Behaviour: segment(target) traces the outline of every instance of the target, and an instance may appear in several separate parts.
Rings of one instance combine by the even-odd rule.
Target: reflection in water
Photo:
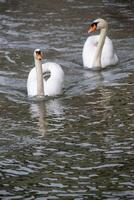
[[[101,122],[104,123],[110,119],[111,115],[111,113],[109,112],[111,108],[112,93],[111,92],[109,89],[110,88],[99,87],[98,90],[99,98],[96,99],[98,102],[99,109],[102,111],[101,118]]]
[[[43,101],[40,102],[35,104],[35,103],[30,105],[30,111],[33,119],[34,118],[38,119],[38,127],[39,133],[42,135],[40,136],[44,136],[46,132],[47,124],[45,118],[45,105]]]
[[[105,85],[109,85],[109,82],[111,82],[110,77],[114,76],[113,75],[113,72],[108,71],[104,73],[103,71],[92,71],[88,70],[90,71],[85,71],[84,76],[89,83],[90,91],[92,90],[93,92],[94,90],[96,91],[95,94],[96,94],[94,98],[95,98],[95,101],[92,103],[95,105],[97,104],[98,109],[97,112],[101,112],[101,119],[100,121],[96,121],[95,119],[94,123],[93,121],[94,125],[98,123],[103,123],[108,119],[110,114],[109,110],[111,107],[110,103],[111,103],[112,94],[109,88],[103,86]],[[103,134],[98,131],[97,135],[98,134]],[[109,80],[106,78],[109,77]],[[98,115],[98,113],[95,114]]]
[[[38,119],[39,132],[43,137],[47,132],[47,123],[48,125],[47,120],[49,115],[52,118],[63,118],[64,110],[63,106],[62,105],[60,100],[58,99],[53,99],[51,100],[50,98],[50,100],[35,102],[37,103],[31,103],[30,106],[30,111],[32,118],[34,118]]]
[[[100,199],[134,199],[133,184],[132,180],[133,170],[133,110],[134,106],[133,99],[133,85],[134,75],[133,71],[134,61],[133,57],[134,53],[134,36],[133,23],[134,19],[133,12],[133,1],[116,0],[76,0],[56,0],[39,0],[26,0],[20,1],[10,0],[0,0],[0,73],[0,175],[0,199],[25,199],[29,200],[36,199],[71,199],[75,200]],[[33,49],[40,48],[45,52],[46,56],[49,60],[61,64],[65,71],[65,93],[60,97],[52,99],[46,99],[40,102],[28,100],[26,92],[26,83],[28,74],[33,65]],[[88,35],[86,31],[89,24],[92,20],[98,17],[106,18],[109,23],[109,31],[108,36],[113,39],[114,45],[120,60],[118,65],[99,72],[93,72],[84,68],[82,64],[82,51],[83,45]]]

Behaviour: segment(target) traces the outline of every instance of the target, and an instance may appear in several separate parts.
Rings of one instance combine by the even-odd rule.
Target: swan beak
[[[38,60],[42,60],[43,58],[43,53],[41,52],[36,52],[36,59]]]
[[[89,28],[88,33],[95,32],[97,28],[97,24],[96,23],[92,23],[94,24],[91,24]]]

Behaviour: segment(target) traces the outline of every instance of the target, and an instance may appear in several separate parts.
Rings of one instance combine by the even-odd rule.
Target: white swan
[[[114,65],[118,63],[118,58],[114,50],[112,40],[108,39],[110,38],[105,35],[107,35],[108,27],[108,23],[103,19],[98,19],[94,21],[93,22],[90,26],[88,33],[93,32],[97,30],[100,30],[100,35],[97,35],[88,37],[84,45],[83,50],[82,56],[83,58],[83,63],[84,67],[87,67],[92,69],[99,68],[105,68],[105,67],[110,65]]]
[[[48,62],[43,64],[41,62],[43,55],[40,49],[35,49],[34,53],[35,67],[31,69],[31,70],[28,76],[27,84],[27,88],[28,96],[32,97],[33,96],[43,96],[45,95],[50,96],[54,96],[60,94],[62,90],[64,81],[64,73],[60,65],[57,64],[52,62]],[[49,73],[49,78],[48,76],[46,80],[45,74],[48,73]]]

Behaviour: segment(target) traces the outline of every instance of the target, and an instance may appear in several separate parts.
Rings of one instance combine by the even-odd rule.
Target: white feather
[[[42,68],[43,74],[46,72],[49,72],[50,74],[50,76],[46,81],[44,77],[43,79],[44,87],[44,95],[53,96],[60,94],[62,90],[64,83],[64,73],[60,65],[57,64],[52,62],[49,62],[42,64]],[[27,85],[28,96],[36,96],[37,94],[37,79],[36,68],[34,67],[30,72],[28,76]]]

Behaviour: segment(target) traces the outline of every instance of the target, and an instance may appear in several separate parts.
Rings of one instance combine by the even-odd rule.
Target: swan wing
[[[50,75],[50,76],[46,81],[44,78],[44,89],[45,95],[52,96],[54,96],[60,94],[64,85],[64,73],[60,65],[57,64],[52,62],[49,62],[42,64],[43,73],[49,73]]]
[[[33,67],[29,73],[27,81],[27,88],[28,96],[36,96],[37,94],[37,80],[36,73],[36,69],[34,66],[34,69]]]
[[[88,37],[84,45],[82,54],[83,62],[84,67],[92,68],[92,65],[95,54],[97,47],[98,36],[91,36],[89,37]]]
[[[106,37],[104,45],[102,50],[102,54],[101,58],[102,68],[105,68],[107,66],[114,65],[118,63],[118,58],[116,54],[114,49],[112,40],[108,37]]]

